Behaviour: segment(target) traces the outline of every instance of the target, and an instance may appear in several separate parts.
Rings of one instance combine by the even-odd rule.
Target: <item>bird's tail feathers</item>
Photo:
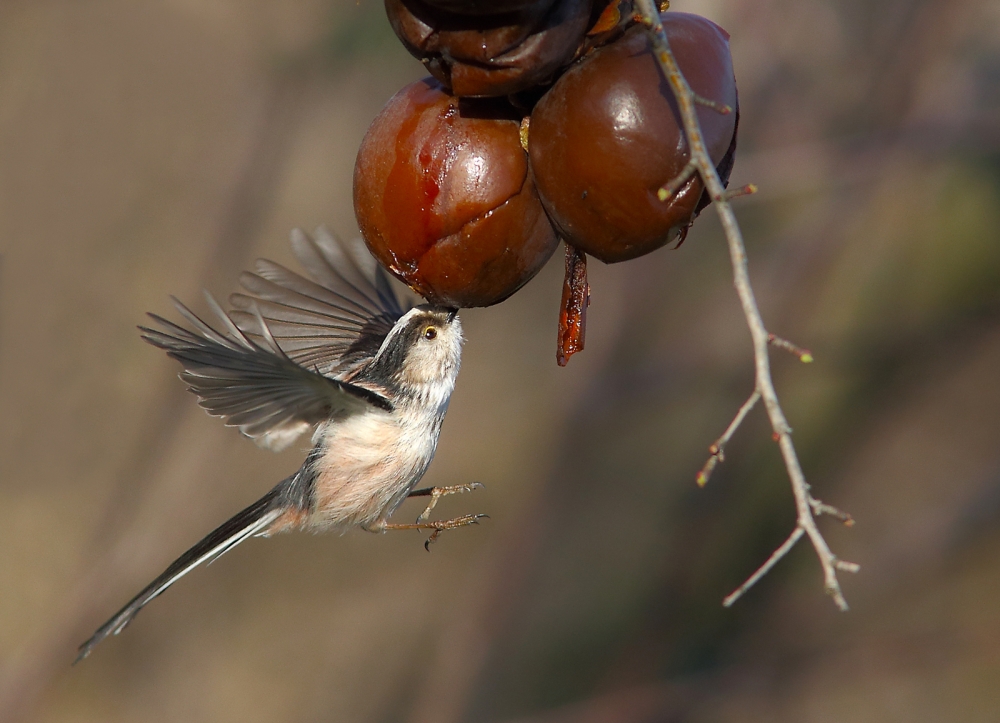
[[[263,497],[228,520],[210,533],[181,556],[116,614],[97,630],[92,637],[80,646],[76,663],[88,656],[94,647],[109,635],[120,633],[134,618],[143,607],[178,580],[196,567],[204,563],[210,563],[249,537],[262,533],[287,510],[282,498],[286,480]]]

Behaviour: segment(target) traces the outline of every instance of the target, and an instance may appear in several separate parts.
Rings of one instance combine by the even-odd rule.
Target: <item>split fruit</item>
[[[488,306],[507,298],[534,276],[554,252],[559,240],[540,203],[528,167],[528,159],[520,140],[520,114],[503,99],[459,99],[447,93],[437,80],[427,79],[411,84],[395,95],[372,123],[359,150],[354,173],[354,201],[357,220],[368,247],[379,262],[409,286],[432,302],[459,307]]]

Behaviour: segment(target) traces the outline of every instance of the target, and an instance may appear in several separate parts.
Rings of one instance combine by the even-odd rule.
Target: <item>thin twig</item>
[[[816,524],[808,486],[791,439],[790,428],[782,411],[771,377],[768,352],[768,333],[761,317],[749,279],[746,251],[741,232],[721,181],[706,147],[696,112],[697,98],[681,72],[673,55],[653,0],[635,0],[634,7],[648,30],[656,57],[677,101],[691,154],[691,162],[695,164],[719,216],[729,248],[734,277],[734,282],[752,338],[755,362],[756,389],[762,398],[789,475],[797,512],[797,530],[758,572],[762,575],[804,534],[808,535],[822,566],[826,591],[841,610],[848,610],[836,573],[838,569],[856,571],[857,566],[839,561],[830,550]]]
[[[792,343],[773,334],[768,334],[767,340],[769,344],[775,347],[783,349],[798,357],[803,363],[810,363],[814,360],[810,351],[799,347]]]
[[[824,503],[819,500],[814,498],[810,494],[809,503],[812,508],[814,516],[828,515],[840,520],[846,526],[851,528],[854,524],[854,519],[850,514],[830,505]]]
[[[657,197],[661,202],[665,202],[671,197],[698,172],[698,168],[696,164],[689,161],[679,175],[663,186],[657,192]]]
[[[710,456],[696,478],[697,483],[699,487],[704,487],[707,483],[712,472],[718,463],[724,461],[724,450],[725,446],[742,423],[745,418],[761,398],[759,391],[755,390],[745,403],[741,407],[732,421],[723,434],[709,448]]]
[[[743,584],[723,600],[723,607],[730,607],[748,590],[765,575],[769,572],[771,568],[789,552],[803,535],[805,531],[802,526],[797,525],[791,534],[782,545],[777,548],[763,565],[756,570]]]
[[[756,194],[759,189],[755,184],[750,183],[735,189],[729,188],[724,194],[724,200],[729,201],[741,197]]]

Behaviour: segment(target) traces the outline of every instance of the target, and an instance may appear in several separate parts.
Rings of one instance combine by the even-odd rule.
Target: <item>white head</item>
[[[383,342],[375,357],[360,375],[367,381],[376,383],[394,392],[394,396],[416,397],[437,404],[446,403],[453,389],[459,369],[463,339],[461,325],[455,309],[425,304],[413,308],[398,320]]]

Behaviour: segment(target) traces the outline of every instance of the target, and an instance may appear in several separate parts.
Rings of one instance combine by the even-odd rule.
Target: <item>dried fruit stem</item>
[[[791,536],[743,586],[726,599],[726,604],[730,604],[767,572],[804,534],[808,535],[822,566],[826,590],[840,610],[848,610],[836,573],[840,570],[855,572],[859,566],[839,561],[831,552],[814,519],[814,500],[811,496],[791,438],[791,431],[781,408],[770,373],[768,350],[768,333],[761,317],[749,279],[746,251],[741,232],[721,181],[707,150],[696,112],[699,101],[681,72],[673,55],[653,0],[635,0],[634,7],[649,33],[656,57],[678,103],[693,162],[702,178],[719,216],[729,248],[734,277],[734,282],[752,338],[755,361],[756,390],[763,400],[789,476],[797,510],[797,526]]]
[[[561,366],[565,366],[572,355],[584,349],[586,322],[586,311],[590,301],[590,288],[587,280],[586,255],[567,243],[566,248],[564,283],[560,310],[557,345],[557,363]]]

